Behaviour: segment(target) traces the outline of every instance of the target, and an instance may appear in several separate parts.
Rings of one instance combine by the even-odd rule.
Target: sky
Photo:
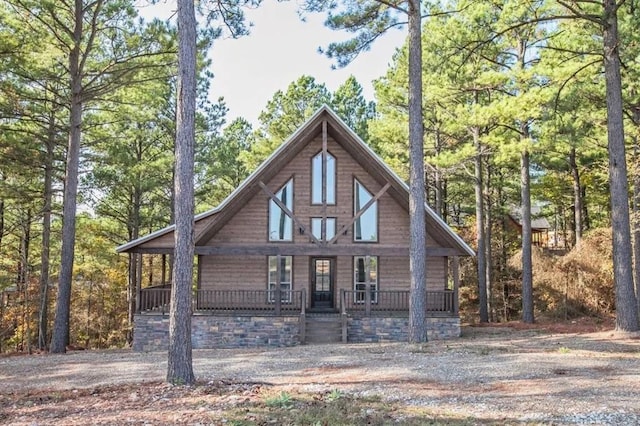
[[[363,87],[364,96],[369,100],[374,100],[373,80],[385,74],[396,49],[402,45],[406,36],[406,28],[393,30],[376,40],[370,51],[361,54],[349,65],[342,69],[332,70],[333,62],[317,51],[319,47],[326,47],[330,42],[348,39],[350,34],[330,30],[323,25],[324,15],[316,14],[307,16],[306,22],[302,22],[296,12],[298,6],[295,0],[278,3],[273,0],[265,0],[259,8],[246,11],[246,20],[253,24],[249,35],[238,39],[224,38],[215,41],[209,53],[215,78],[211,81],[210,97],[215,100],[222,95],[229,109],[227,123],[237,117],[244,117],[256,126],[258,116],[277,90],[285,91],[288,85],[303,75],[311,75],[319,83],[324,83],[330,91],[335,91],[350,75],[354,75]],[[139,0],[139,12],[144,17],[175,18],[175,1],[170,0],[154,6],[148,6],[148,0]]]

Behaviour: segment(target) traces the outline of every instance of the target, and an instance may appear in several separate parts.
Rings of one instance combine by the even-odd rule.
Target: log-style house
[[[322,107],[216,208],[195,216],[195,252],[197,256],[197,281],[193,293],[192,340],[194,348],[253,346],[283,346],[323,341],[365,342],[407,339],[410,279],[409,262],[409,192],[407,186],[329,107]],[[474,255],[472,249],[442,220],[426,205],[427,317],[430,338],[445,338],[459,336],[457,257]],[[162,284],[138,289],[134,322],[134,350],[150,350],[163,348],[167,346],[170,285]],[[148,254],[171,254],[174,246],[173,225],[118,247],[116,251]]]

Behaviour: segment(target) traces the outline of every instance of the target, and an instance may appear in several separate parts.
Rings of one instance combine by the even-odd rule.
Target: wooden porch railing
[[[294,291],[280,291],[280,304],[275,291],[271,290],[197,290],[195,296],[195,304],[194,309],[198,311],[276,311],[299,312],[303,303],[302,296],[302,290]]]
[[[306,293],[304,289],[293,291],[280,291],[280,298],[277,297],[276,291],[264,290],[197,290],[193,296],[193,306],[194,312],[237,312],[241,311],[271,313],[278,315],[282,313],[305,313],[306,303]],[[340,295],[340,309],[343,314],[356,312],[368,315],[379,313],[392,313],[409,312],[409,291],[398,290],[392,291],[341,290]],[[146,288],[140,290],[139,312],[156,312],[169,313],[171,288],[159,286]],[[427,314],[433,316],[449,316],[457,314],[457,304],[455,291],[451,290],[427,291]]]
[[[347,313],[352,312],[361,312],[367,315],[376,312],[407,312],[409,309],[409,290],[404,291],[400,290],[394,291],[376,291],[372,290],[368,296],[366,290],[341,290],[341,305],[343,312]],[[453,290],[444,290],[442,291],[427,291],[427,314],[448,316],[456,314],[455,293]]]
[[[273,312],[277,314],[284,312],[299,313],[304,310],[306,298],[305,289],[294,291],[280,291],[280,298],[277,297],[276,291],[262,290],[198,290],[194,292],[192,300],[194,312],[231,312],[244,311]],[[152,312],[169,313],[171,289],[159,286],[146,288],[140,290],[139,312]]]

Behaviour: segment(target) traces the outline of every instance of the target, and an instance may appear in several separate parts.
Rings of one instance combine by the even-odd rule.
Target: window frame
[[[354,221],[352,228],[352,239],[354,243],[374,244],[379,242],[379,211],[378,204],[379,200],[376,200],[363,214]],[[363,216],[367,214],[368,210],[374,208],[375,208],[375,239],[371,240],[359,239],[355,238],[357,237],[356,229],[358,222],[362,220]],[[354,181],[353,188],[353,214],[354,218],[360,211],[356,211],[356,196],[358,189],[359,184],[369,195],[372,200],[376,196],[359,180],[354,176],[353,181]]]
[[[322,169],[320,172],[321,183],[320,181],[320,201],[314,201],[314,188],[315,178],[314,167],[315,159],[319,157],[322,158],[323,151],[321,150],[311,157],[310,178],[310,196],[309,200],[311,205],[323,205],[323,198],[325,199],[327,205],[337,205],[337,179],[338,161],[337,157],[327,150],[327,158],[330,157],[333,159],[334,168],[333,173],[333,201],[328,201],[329,188],[328,184],[324,185],[327,190],[327,194],[322,194],[323,180],[327,178],[322,176]],[[320,160],[320,165],[322,168],[322,160]]]
[[[288,243],[294,241],[294,220],[280,208],[270,196],[267,205],[267,242]],[[286,238],[282,239],[278,238],[272,238],[272,208],[274,207],[280,210],[281,214],[285,216],[285,220],[289,222],[289,232],[290,238]],[[282,203],[282,199],[276,195],[291,183],[291,193],[290,197],[291,201],[291,207],[284,203],[293,214],[295,205],[294,194],[294,178],[292,175],[274,194]],[[285,234],[287,233],[285,229]]]
[[[359,255],[357,256],[353,256],[353,260],[352,264],[353,268],[353,290],[354,294],[353,301],[354,304],[364,304],[366,300],[366,294],[357,292],[366,291],[366,287],[359,289],[358,286],[364,286],[368,283],[372,283],[372,293],[371,304],[378,304],[378,296],[380,276],[379,260],[379,256]],[[369,277],[369,281],[364,282],[358,281],[358,277],[357,270],[358,270],[357,263],[358,259],[364,259],[365,264],[369,258],[369,262],[375,258],[375,281],[371,282],[371,269],[369,269],[370,272]],[[365,275],[366,273],[366,264],[365,266]],[[370,263],[369,268],[372,267]]]
[[[288,258],[289,262],[289,272],[290,282],[280,282],[281,292],[281,303],[285,303],[289,304],[292,303],[293,283],[294,282],[293,275],[294,267],[293,269],[294,256],[289,255],[287,256],[267,256],[267,303],[272,304],[276,303],[275,296],[275,288],[276,282],[271,282],[271,261],[274,260],[276,269],[275,273],[277,274],[277,261],[279,258],[286,263]],[[283,285],[288,286],[288,290],[282,288]]]
[[[329,216],[324,218],[318,216],[314,216],[310,218],[310,232],[320,241],[329,241],[336,236],[337,229],[337,217]],[[328,225],[329,221],[333,221],[333,233],[330,238],[327,235]],[[320,221],[320,235],[317,235],[314,231],[314,221]]]

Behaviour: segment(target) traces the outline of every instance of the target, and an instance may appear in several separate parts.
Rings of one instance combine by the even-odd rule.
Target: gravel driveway
[[[228,380],[236,382],[259,382],[311,391],[324,391],[335,389],[359,395],[376,395],[408,405],[432,407],[436,412],[464,414],[491,423],[640,425],[640,340],[635,336],[618,336],[611,332],[576,334],[553,334],[532,330],[518,331],[510,328],[466,328],[462,338],[448,341],[436,341],[420,346],[394,343],[390,344],[313,345],[279,349],[241,350],[194,350],[194,370],[199,380]],[[3,384],[1,393],[30,392],[40,390],[91,389],[106,385],[162,381],[166,373],[166,352],[137,353],[126,350],[77,352],[61,355],[16,356],[0,358],[0,379]]]

